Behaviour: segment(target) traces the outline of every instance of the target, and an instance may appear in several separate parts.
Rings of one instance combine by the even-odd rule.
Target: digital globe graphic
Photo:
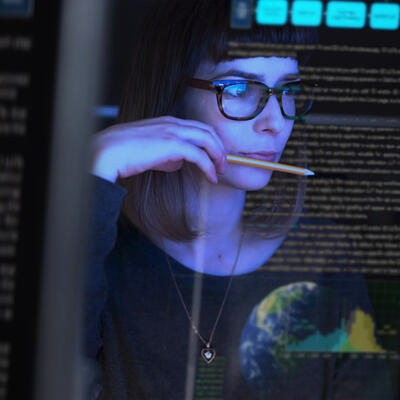
[[[375,336],[375,323],[369,314],[339,295],[333,289],[319,285],[313,282],[295,282],[275,289],[271,292],[259,303],[253,309],[242,331],[239,351],[242,374],[254,393],[260,398],[279,392],[280,388],[306,381],[313,373],[318,374],[321,368],[320,359],[313,357],[298,357],[299,352],[329,352],[384,352],[377,342]]]

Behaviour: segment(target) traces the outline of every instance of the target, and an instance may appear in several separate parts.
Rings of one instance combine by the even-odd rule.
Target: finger
[[[126,126],[133,125],[137,127],[142,126],[154,125],[159,124],[174,124],[183,126],[199,128],[209,132],[215,139],[219,144],[225,153],[225,148],[222,141],[217,133],[213,127],[203,122],[195,120],[187,119],[183,119],[171,116],[162,116],[157,118],[145,119],[126,124]]]
[[[205,175],[209,181],[213,183],[217,183],[218,181],[214,164],[211,160],[207,152],[198,147],[191,144],[187,142],[183,142],[175,152],[170,153],[165,161],[168,162],[174,162],[182,160],[195,164]]]
[[[173,129],[173,134],[174,134],[181,139],[188,141],[193,144],[205,150],[209,155],[215,164],[218,172],[223,173],[224,171],[224,165],[226,161],[226,155],[224,151],[223,151],[213,135],[208,131],[204,130],[201,128],[195,128],[191,126],[175,126]]]
[[[178,170],[182,168],[184,160],[181,160],[177,161],[168,161],[165,163],[164,163],[152,168],[154,170],[162,171],[167,172],[173,172]]]
[[[210,125],[200,121],[188,119],[181,119],[173,117],[168,117],[171,122],[174,122],[180,125],[187,126],[193,126],[207,131],[211,133],[215,138],[220,145],[224,152],[225,152],[225,148],[222,141],[217,133],[214,128]]]

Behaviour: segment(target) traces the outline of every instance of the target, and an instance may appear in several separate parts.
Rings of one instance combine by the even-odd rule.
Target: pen
[[[227,162],[238,164],[274,170],[295,174],[308,176],[310,175],[314,175],[314,172],[310,171],[310,170],[299,167],[278,163],[266,161],[240,156],[233,155],[227,154]]]

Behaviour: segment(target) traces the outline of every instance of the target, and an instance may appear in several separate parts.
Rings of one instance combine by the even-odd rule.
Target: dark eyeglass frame
[[[259,81],[247,80],[222,80],[212,81],[195,78],[191,78],[190,83],[190,87],[215,91],[216,93],[218,107],[221,113],[227,118],[232,120],[243,121],[251,120],[260,114],[265,107],[269,99],[272,95],[276,95],[282,115],[287,119],[292,120],[301,120],[310,110],[314,101],[312,99],[309,106],[304,113],[298,116],[287,116],[282,105],[282,94],[289,86],[284,86],[276,88],[271,88]],[[259,103],[254,113],[247,117],[233,117],[226,114],[222,105],[222,96],[224,88],[237,84],[242,84],[245,83],[261,86],[265,89],[267,95],[264,100],[265,101]],[[315,83],[313,86],[317,86]]]

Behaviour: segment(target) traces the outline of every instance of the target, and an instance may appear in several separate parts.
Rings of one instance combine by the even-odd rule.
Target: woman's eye
[[[237,97],[241,97],[245,95],[247,91],[247,84],[236,84],[234,85],[233,85],[226,87],[224,91],[225,93],[226,94]]]

